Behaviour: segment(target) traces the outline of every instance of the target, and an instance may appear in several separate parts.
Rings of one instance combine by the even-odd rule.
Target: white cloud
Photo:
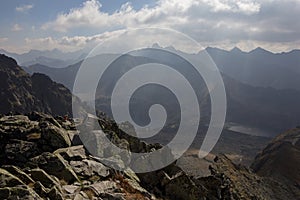
[[[260,8],[260,4],[253,2],[247,2],[239,1],[238,0],[237,5],[240,11],[248,14],[257,13],[259,12]]]
[[[257,2],[249,0],[230,0],[232,1],[224,0],[202,0],[202,2],[210,6],[211,11],[218,12],[232,12],[236,13],[253,14],[258,13],[260,9],[260,4]]]
[[[25,38],[26,48],[23,48],[21,52],[25,52],[32,49],[45,50],[51,50],[57,48],[63,51],[75,51],[80,49],[85,48],[91,49],[105,40],[118,34],[123,31],[121,29],[120,31],[108,32],[91,36],[77,36],[69,37],[65,36],[60,38],[47,37],[43,38]],[[208,46],[221,48],[224,49],[229,50],[236,46],[245,51],[250,51],[254,49],[258,46],[274,52],[278,52],[289,51],[295,49],[299,49],[300,44],[300,40],[289,42],[267,42],[255,40],[245,40],[235,41],[228,39],[222,39],[214,41],[205,41],[200,43],[204,47]],[[150,40],[148,36],[146,39],[141,35],[137,35],[138,39],[135,41],[124,41],[119,48],[117,43],[115,46],[108,48],[115,48],[116,52],[118,48],[122,49],[125,45],[133,46],[131,45],[137,41],[143,43],[142,46],[146,45]],[[170,44],[168,40],[169,39],[173,41],[172,38],[166,38],[165,43],[167,44],[160,44],[161,46],[166,47],[170,45],[174,45],[177,49],[176,44]],[[11,50],[13,51],[20,51],[20,48],[16,49]],[[194,47],[191,47],[191,51],[195,51]],[[182,51],[184,47],[179,45],[179,46]],[[153,35],[154,39],[158,35]],[[187,52],[190,50],[186,48]],[[165,37],[162,34],[161,37]],[[13,49],[11,47],[7,49]]]
[[[107,18],[108,14],[107,14],[100,12],[101,5],[98,1],[93,0],[84,2],[82,7],[81,8],[77,8],[71,9],[69,13],[65,14],[59,14],[56,19],[55,21],[47,23],[41,27],[43,28],[41,29],[54,29],[55,31],[59,31],[64,32],[71,28],[78,27],[90,26],[94,26],[98,25],[100,26],[107,25]]]
[[[218,13],[216,12],[237,13],[249,15],[259,12],[260,4],[246,0],[241,1],[215,0],[201,0],[197,1],[189,0],[184,1],[180,0],[161,0],[152,8],[146,6],[138,10],[133,9],[130,3],[123,4],[120,9],[111,14],[101,11],[102,4],[95,0],[88,0],[79,8],[72,9],[67,13],[59,14],[54,21],[46,23],[42,27],[42,29],[53,29],[57,31],[65,32],[72,28],[85,27],[104,28],[120,26],[129,27],[148,25],[174,25],[187,22],[184,19],[188,18],[191,10],[197,10],[202,18],[204,8],[209,10],[204,12]]]
[[[14,24],[11,30],[15,32],[17,32],[23,30],[23,28],[18,24]]]
[[[78,50],[84,48],[93,47],[98,44],[102,41],[118,33],[120,31],[116,31],[114,32],[106,32],[104,33],[91,36],[76,36],[70,37],[66,36],[59,38],[48,37],[40,38],[25,38],[25,40],[26,46],[28,50],[33,49],[46,50],[50,50],[56,48],[66,51],[71,51]]]
[[[28,5],[23,5],[16,7],[16,11],[25,13],[26,12],[27,12],[33,8],[35,6],[32,4],[26,4]]]
[[[122,5],[121,8],[112,13],[103,12],[101,2],[94,0],[87,0],[80,7],[71,9],[67,12],[57,15],[55,19],[42,25],[42,30],[53,30],[66,33],[71,32],[75,29],[82,29],[103,32],[103,30],[118,30],[133,27],[156,27],[171,28],[185,33],[204,45],[217,44],[221,47],[231,47],[236,45],[245,48],[251,46],[249,42],[253,41],[253,45],[260,45],[271,48],[278,52],[280,48],[287,49],[287,45],[295,46],[300,39],[300,25],[298,21],[300,9],[300,0],[294,0],[285,1],[277,0],[196,0],[158,0],[155,5],[151,7],[146,5],[137,10],[129,3]],[[72,44],[76,47],[83,45],[93,37],[78,36],[61,38],[59,43]]]

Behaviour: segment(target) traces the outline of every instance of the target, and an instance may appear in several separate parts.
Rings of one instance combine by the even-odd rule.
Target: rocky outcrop
[[[0,145],[1,149],[0,154],[0,195],[1,199],[88,199],[154,199],[154,196],[141,187],[139,179],[133,172],[123,173],[113,170],[99,162],[99,159],[91,156],[87,150],[81,145],[74,146],[71,142],[71,138],[69,133],[74,133],[74,122],[58,118],[54,118],[49,115],[34,112],[27,115],[20,115],[4,116],[0,118],[0,136],[1,140]]]
[[[291,192],[289,187],[271,178],[259,176],[243,166],[237,165],[225,156],[217,156],[210,167],[211,175],[204,177],[194,177],[190,176],[174,163],[162,169],[152,172],[140,174],[134,173],[131,169],[127,169],[123,172],[111,168],[103,162],[103,157],[95,157],[82,145],[73,121],[58,117],[54,118],[49,115],[35,112],[25,115],[17,115],[1,116],[0,124],[0,199],[7,199],[131,199],[176,199],[181,200],[192,199],[296,199],[297,197]],[[124,133],[115,122],[98,113],[100,118],[97,118],[105,134],[117,145],[123,147],[128,154],[132,151],[137,152],[148,152],[162,148],[159,144],[148,144]],[[107,148],[104,158],[113,160],[113,155]],[[138,160],[130,160],[130,162],[138,162]],[[125,165],[119,161],[118,165]]]
[[[300,164],[300,128],[296,128],[287,131],[281,134],[274,139],[261,153],[257,155],[254,162],[251,167],[256,173],[260,175],[265,177],[269,177],[273,179],[283,183],[289,187],[293,194],[299,197],[300,195],[300,172],[299,168]]]
[[[34,112],[27,115],[20,115],[4,116],[0,118],[1,155],[0,166],[2,195],[6,198],[15,198],[15,189],[27,191],[24,194],[16,197],[26,199],[36,198],[65,199],[151,199],[161,198],[166,199],[172,198],[179,199],[193,199],[201,196],[197,187],[189,176],[184,173],[180,168],[173,164],[166,168],[155,172],[144,174],[136,174],[128,168],[125,172],[120,172],[112,169],[104,165],[101,158],[93,156],[81,145],[73,137],[79,133],[74,129],[74,122],[59,118],[54,118],[49,115]],[[152,145],[140,141],[134,137],[126,135],[123,131],[119,129],[116,123],[104,117],[100,120],[106,134],[110,138],[118,145],[127,148],[127,152],[131,151],[140,152],[148,152],[162,147],[158,144]],[[111,159],[109,150],[105,150],[105,157]],[[192,186],[194,189],[195,193],[189,194]],[[187,186],[181,187],[183,183]]]
[[[269,178],[262,177],[254,173],[249,169],[243,166],[235,164],[227,157],[224,155],[219,155],[214,159],[214,163],[210,167],[211,174],[210,176],[197,179],[198,183],[205,185],[208,192],[206,195],[208,196],[213,195],[214,199],[265,199],[271,200],[276,199],[297,199],[297,196],[293,195],[286,185]]]
[[[72,107],[71,108],[72,96],[70,90],[65,87],[61,84],[56,83],[51,80],[48,76],[41,74],[36,73],[31,76],[24,71],[21,67],[19,67],[15,60],[4,55],[0,53],[0,102],[1,100],[0,109],[0,114],[6,114],[10,112],[15,113],[27,113],[33,111],[37,111],[51,114],[56,115],[65,115],[71,113]]]

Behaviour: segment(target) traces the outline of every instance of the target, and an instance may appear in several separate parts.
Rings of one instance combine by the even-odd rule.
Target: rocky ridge
[[[35,112],[25,115],[9,115],[0,117],[0,199],[123,199],[287,199],[296,199],[286,187],[272,179],[260,177],[244,167],[234,164],[225,156],[220,156],[216,158],[210,167],[211,175],[206,177],[195,177],[189,176],[179,167],[174,163],[158,171],[141,174],[137,174],[129,169],[123,172],[112,169],[101,162],[101,157],[93,157],[81,143],[73,120],[60,117],[53,118],[49,115]],[[119,129],[116,123],[102,116],[99,121],[106,135],[111,138],[119,145],[126,143],[127,151],[147,152],[161,148],[158,144],[147,144],[134,137],[129,136]]]
[[[271,178],[278,181],[283,183],[288,186],[290,191],[296,196],[300,197],[300,172],[299,168],[300,164],[300,127],[291,129],[281,134],[277,137],[272,140],[262,152],[257,155],[251,167],[252,167],[254,172],[262,176]]]
[[[36,73],[31,76],[27,73],[19,66],[15,60],[0,53],[0,102],[1,100],[0,109],[0,114],[15,113],[27,113],[33,111],[37,111],[50,114],[57,115],[61,115],[70,114],[72,110],[72,105],[69,103],[72,102],[72,95],[69,89],[68,89],[61,84],[52,81],[49,77],[45,75],[40,73]]]

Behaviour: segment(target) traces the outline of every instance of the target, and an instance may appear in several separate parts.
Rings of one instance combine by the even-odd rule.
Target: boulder
[[[66,148],[59,149],[54,152],[53,154],[60,154],[65,160],[70,161],[74,161],[78,160],[79,161],[87,158],[87,156],[88,152],[86,150],[83,145],[78,145],[80,146],[74,146]]]
[[[40,122],[39,125],[41,128],[41,138],[43,141],[42,145],[46,145],[51,148],[49,149],[44,149],[47,150],[55,150],[61,148],[69,147],[71,144],[71,142],[66,131],[62,128],[60,128],[54,125],[44,121],[45,122]]]
[[[88,189],[92,190],[95,194],[96,196],[100,196],[102,194],[109,193],[113,193],[120,192],[120,190],[116,183],[112,181],[100,181],[102,182],[98,182],[93,184],[89,186],[88,185]]]
[[[68,183],[72,183],[76,181],[80,181],[76,174],[68,163],[69,162],[65,161],[61,155],[57,154],[47,153],[47,152],[31,159],[31,163],[29,164],[37,166],[42,169],[46,171],[48,174],[56,176],[58,179],[63,180]]]
[[[19,115],[15,115],[11,116],[4,116],[0,118],[0,135],[2,140],[2,144],[4,142],[8,142],[9,139],[13,139],[26,140],[26,136],[27,134],[32,132],[36,129],[38,129],[38,123],[30,121],[27,116]]]
[[[32,112],[28,114],[27,115],[28,118],[32,121],[42,122],[45,121],[49,122],[53,125],[59,128],[61,128],[62,127],[60,123],[50,115],[44,113],[36,112],[34,112],[36,111]]]
[[[62,156],[65,160],[69,162],[69,164],[72,168],[76,174],[82,177],[87,178],[94,176],[98,176],[104,178],[108,176],[109,176],[109,168],[105,167],[101,162],[93,160],[92,157],[88,157],[88,153],[85,148],[81,145],[79,146],[75,146],[67,148],[59,149],[54,152],[54,154]]]
[[[77,192],[79,189],[80,191],[80,187],[75,185],[65,185],[61,187],[63,188],[63,189],[66,193],[70,194],[73,194]]]
[[[83,178],[88,179],[94,176],[96,176],[100,178],[104,178],[109,176],[110,175],[109,168],[105,167],[102,163],[91,160],[90,160],[84,159],[86,160],[78,161],[70,161],[70,164],[73,169],[76,173],[79,176]]]

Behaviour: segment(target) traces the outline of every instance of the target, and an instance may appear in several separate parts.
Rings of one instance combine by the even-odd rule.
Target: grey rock
[[[60,179],[65,181],[68,183],[72,183],[79,180],[76,174],[68,163],[68,162],[63,159],[63,157],[58,154],[46,153],[44,153],[39,156],[32,158],[31,161],[33,163],[40,168],[46,171],[48,174],[53,175]]]
[[[88,187],[89,188],[93,191],[94,191],[97,196],[100,196],[100,194],[109,193],[113,193],[120,192],[120,191],[116,183],[112,181],[100,181],[102,182],[98,182],[93,184]]]
[[[81,188],[79,186],[69,185],[65,185],[61,187],[63,188],[63,189],[66,193],[73,194],[78,190]]]
[[[40,122],[42,137],[42,139],[46,142],[44,143],[49,145],[55,150],[59,148],[69,147],[71,144],[71,142],[66,131],[63,129],[48,123],[42,122],[46,124],[41,124]]]
[[[81,192],[75,195],[74,200],[90,200],[90,199],[87,194],[82,191]],[[98,199],[101,200],[101,198]]]
[[[109,176],[110,172],[109,174],[109,168],[103,165],[102,163],[94,161],[95,160],[90,160],[87,159],[83,160],[84,164],[85,162],[88,168],[87,169],[87,171],[88,171],[93,174],[95,174],[99,176],[104,178],[108,176]]]
[[[87,154],[88,154],[84,147],[85,146],[80,145],[78,146],[74,146],[66,148],[59,149],[54,152],[53,154],[60,154],[64,159],[68,161],[75,160],[75,161],[79,160],[79,161],[87,158]]]
[[[62,127],[59,122],[50,115],[48,114],[38,112],[34,111],[35,112],[32,112],[28,114],[27,115],[28,118],[32,121],[42,122],[45,121],[49,122],[54,125],[58,127],[59,128],[61,128]]]

